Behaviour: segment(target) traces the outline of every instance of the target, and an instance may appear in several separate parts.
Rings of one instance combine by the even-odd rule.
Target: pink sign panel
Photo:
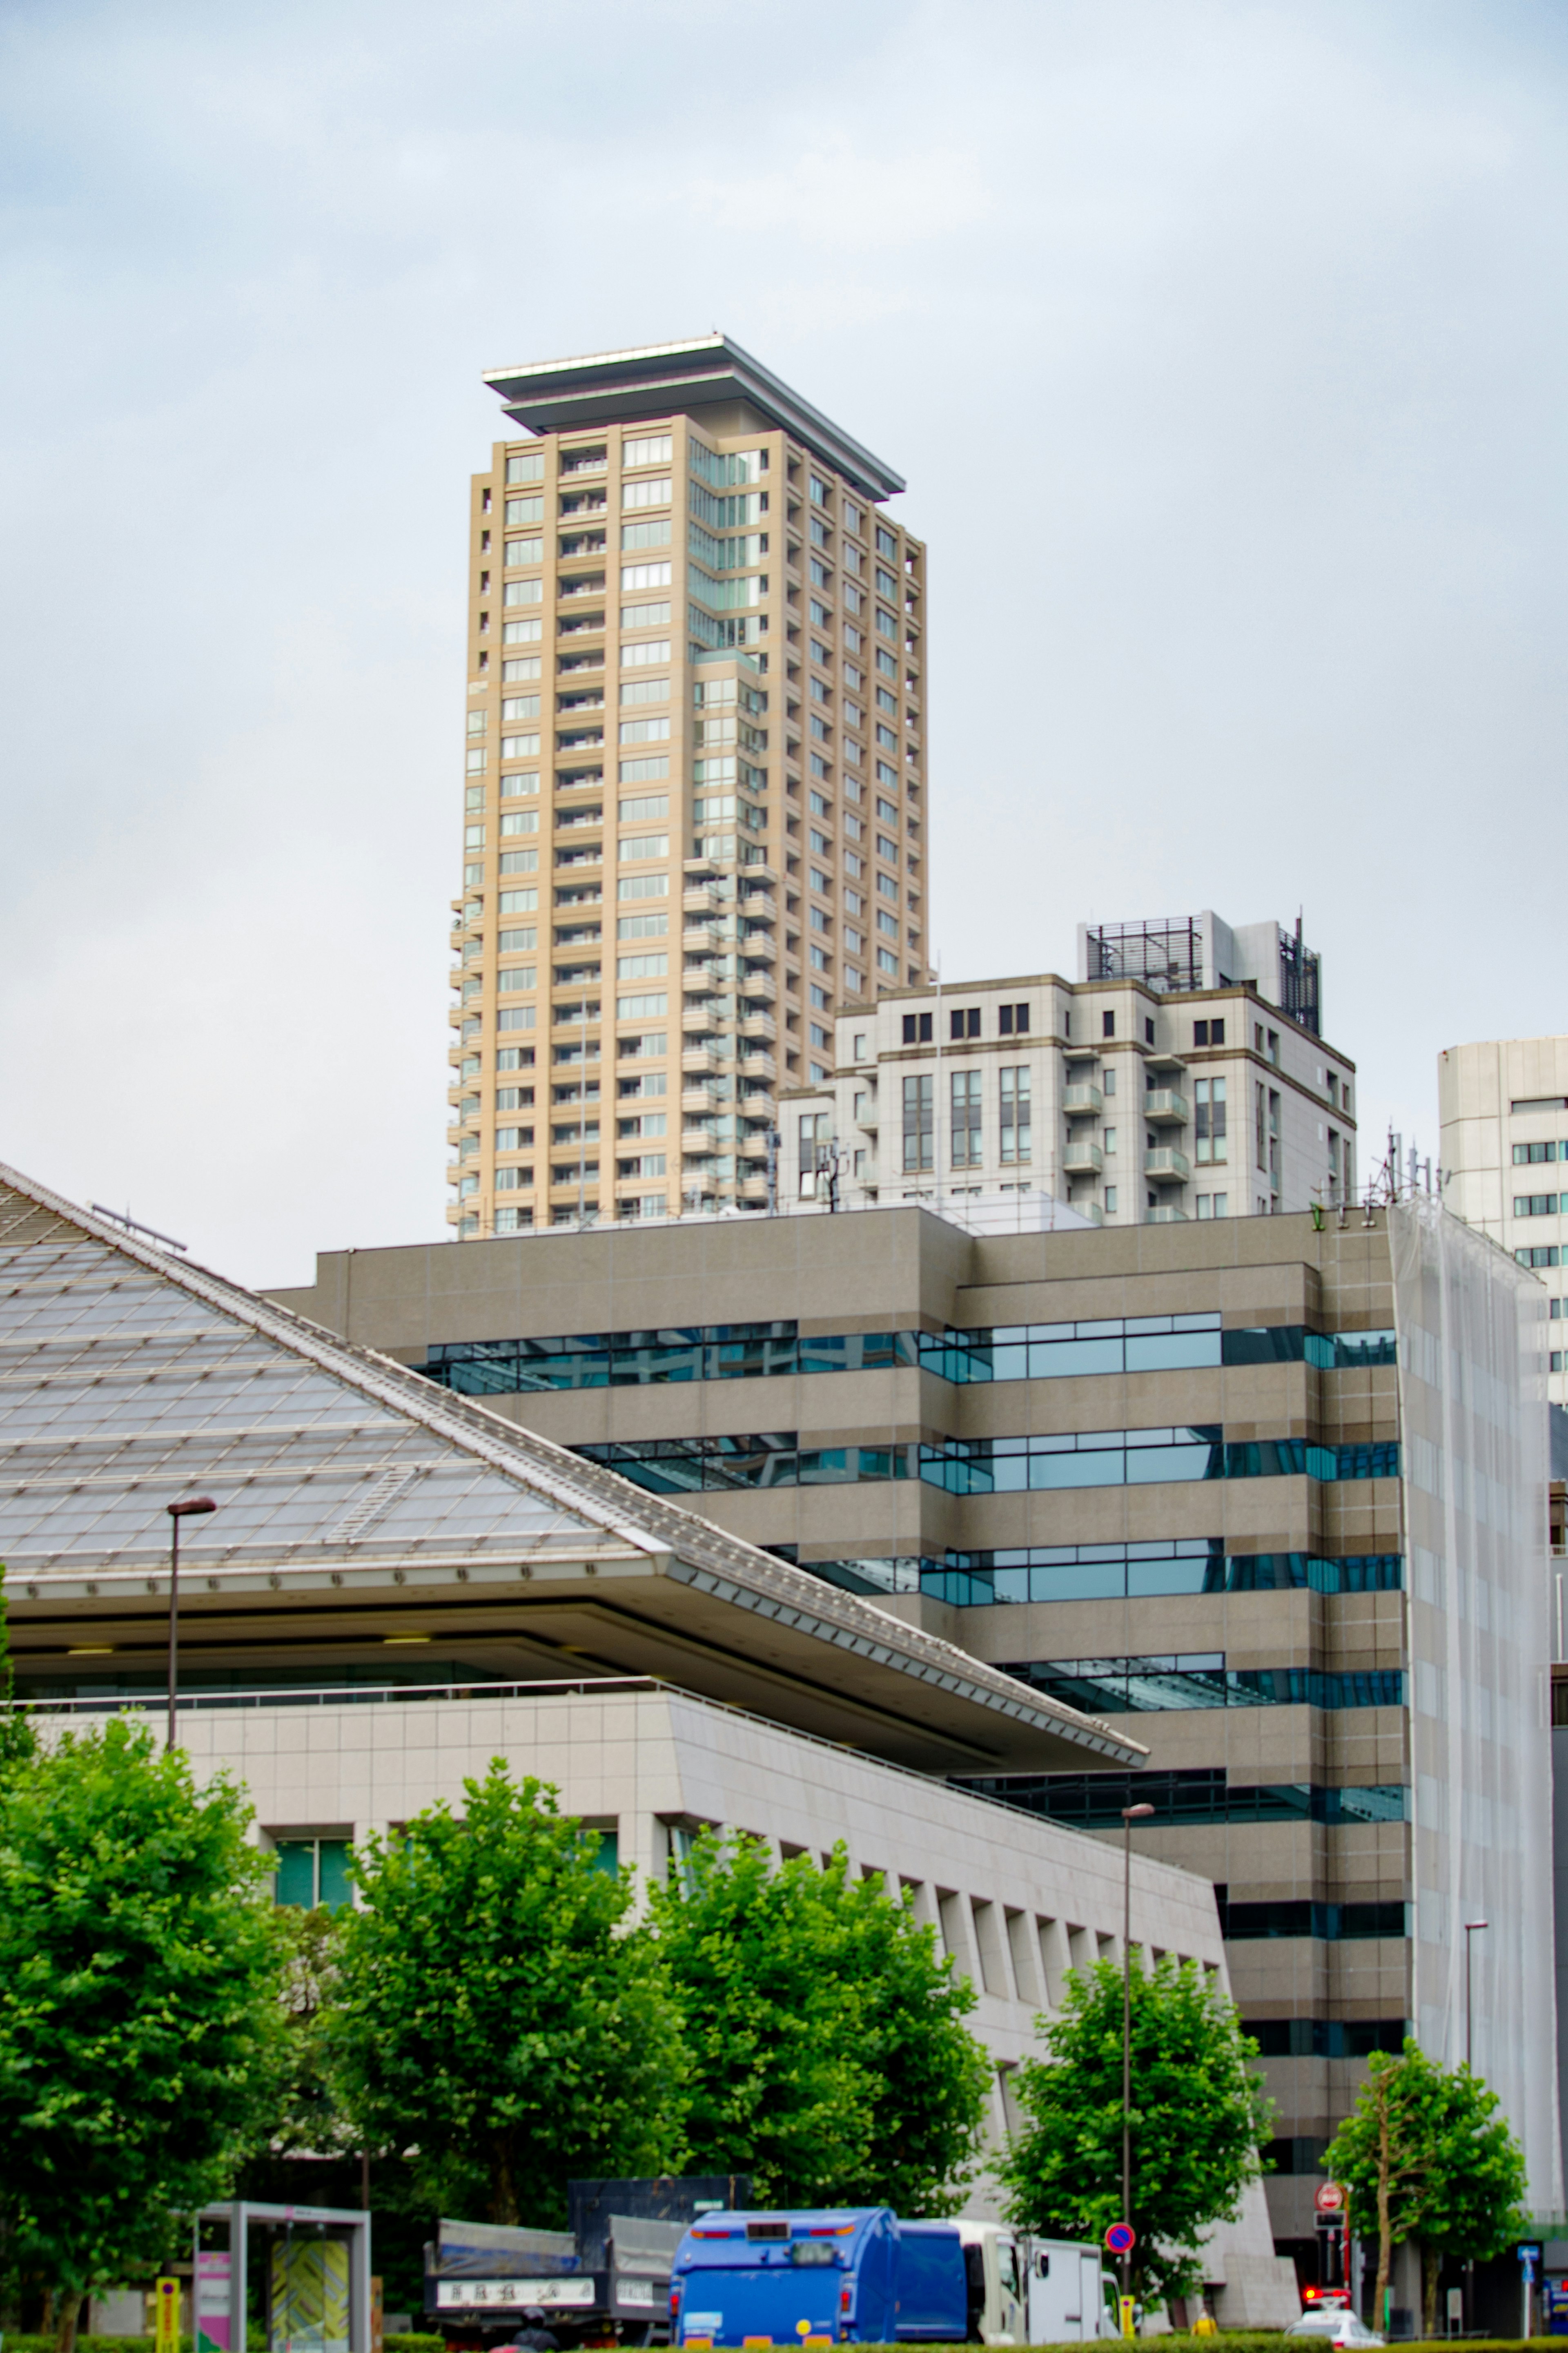
[[[231,2353],[230,2295],[231,2256],[227,2251],[198,2251],[196,2259],[195,2313],[196,2353]]]

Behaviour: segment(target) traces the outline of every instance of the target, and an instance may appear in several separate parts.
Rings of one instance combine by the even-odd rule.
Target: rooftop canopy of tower
[[[454,1683],[647,1675],[921,1771],[1141,1765],[1141,1745],[574,1453],[197,1267],[180,1262],[0,1166],[0,1543],[19,1687],[50,1694],[87,1673],[97,1690],[155,1694],[164,1661],[170,1503],[200,1491],[219,1507],[184,1528],[180,1662],[184,1687],[235,1693],[362,1683],[428,1644],[431,1662],[455,1659]]]
[[[484,381],[501,397],[508,416],[534,433],[588,428],[622,421],[689,414],[743,402],[794,437],[870,499],[884,500],[905,491],[906,481],[723,333],[717,331],[700,338],[632,350],[524,364],[485,372]]]

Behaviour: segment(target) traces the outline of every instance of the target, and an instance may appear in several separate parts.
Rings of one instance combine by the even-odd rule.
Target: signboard
[[[229,2251],[196,2251],[195,2339],[196,2353],[231,2353],[231,2256]]]
[[[180,2353],[181,2284],[177,2277],[159,2277],[154,2288],[155,2330],[155,2353]]]
[[[1314,2205],[1321,2215],[1336,2216],[1343,2212],[1348,2202],[1344,2186],[1335,2182],[1327,2181],[1319,2185],[1314,2194]]]
[[[542,2309],[593,2308],[595,2284],[592,2276],[546,2278],[469,2280],[445,2279],[436,2282],[437,2311],[494,2309],[500,2312],[516,2312],[534,2306]]]
[[[1131,2226],[1124,2221],[1110,2225],[1104,2235],[1104,2243],[1107,2249],[1114,2254],[1120,2255],[1130,2253],[1135,2243],[1135,2233]]]
[[[1136,2333],[1136,2299],[1129,2295],[1118,2298],[1121,2335],[1125,2338],[1132,2338]]]

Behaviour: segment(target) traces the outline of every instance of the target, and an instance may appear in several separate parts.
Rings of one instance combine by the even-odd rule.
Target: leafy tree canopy
[[[270,2114],[281,2050],[280,1948],[271,1905],[264,1899],[268,1866],[245,1839],[249,1808],[225,1778],[197,1791],[182,1752],[159,1752],[147,1727],[113,1722],[100,1733],[69,1738],[0,1778],[0,2198],[19,2260],[56,2284],[67,2345],[82,2294],[161,2260],[177,2226],[172,2217],[222,2194]]]
[[[1273,2109],[1250,2065],[1258,2047],[1241,2032],[1236,2009],[1197,1966],[1165,1957],[1149,1972],[1134,1965],[1131,1973],[1131,2219],[1137,2238],[1131,2272],[1135,2292],[1152,2304],[1192,2292],[1202,2284],[1196,2244],[1212,2223],[1238,2216],[1243,2190],[1260,2173],[1259,2149],[1269,2135]],[[1047,2236],[1099,2239],[1122,2211],[1123,1978],[1119,1967],[1106,1961],[1068,1976],[1061,2011],[1038,2021],[1047,2058],[1023,2063],[1016,2089],[1026,2122],[999,2167],[1012,2221]]]
[[[361,1906],[341,1916],[342,1942],[321,2025],[339,2096],[365,2144],[411,2153],[420,2190],[435,2209],[463,2211],[478,2200],[496,2222],[564,2223],[566,2179],[678,2170],[686,2054],[653,1938],[630,1923],[631,1874],[599,1868],[597,1835],[558,1813],[555,1791],[530,1778],[515,1785],[499,1758],[483,1781],[467,1781],[464,1816],[437,1803],[385,1841],[370,1838],[351,1867]]]
[[[1424,2325],[1428,2335],[1436,2331],[1438,2274],[1443,2255],[1486,2261],[1530,2232],[1521,2206],[1526,2184],[1525,2162],[1491,2089],[1467,2067],[1444,2069],[1408,2038],[1400,2055],[1373,2053],[1352,2115],[1342,2125],[1322,2160],[1329,2176],[1347,2185],[1357,2229],[1380,2242],[1374,2310],[1382,2313],[1394,2246],[1412,2237],[1423,2242]]]
[[[851,1880],[842,1847],[824,1869],[804,1854],[778,1865],[755,1840],[704,1835],[681,1870],[651,1894],[651,1914],[693,2058],[687,2126],[694,2170],[752,2172],[760,2197],[783,2203],[885,2202],[909,2216],[955,2211],[978,2160],[989,2077],[989,2061],[963,2023],[975,1994],[935,1947],[934,1933],[873,1879]]]

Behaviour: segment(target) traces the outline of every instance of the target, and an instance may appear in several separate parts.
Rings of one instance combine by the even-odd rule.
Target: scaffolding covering
[[[1564,2207],[1556,2085],[1551,1820],[1549,1463],[1545,1290],[1494,1244],[1420,1195],[1390,1208],[1402,1414],[1414,1797],[1414,2011],[1420,2045],[1444,2064],[1463,2063],[1468,2030],[1476,2069],[1498,2093],[1528,2161],[1530,2206],[1542,2221]],[[1485,1921],[1471,1940],[1474,1985],[1468,1984],[1466,1922]]]
[[[1093,981],[1134,976],[1157,993],[1196,992],[1206,987],[1201,922],[1192,917],[1090,926],[1087,932],[1087,980]]]

